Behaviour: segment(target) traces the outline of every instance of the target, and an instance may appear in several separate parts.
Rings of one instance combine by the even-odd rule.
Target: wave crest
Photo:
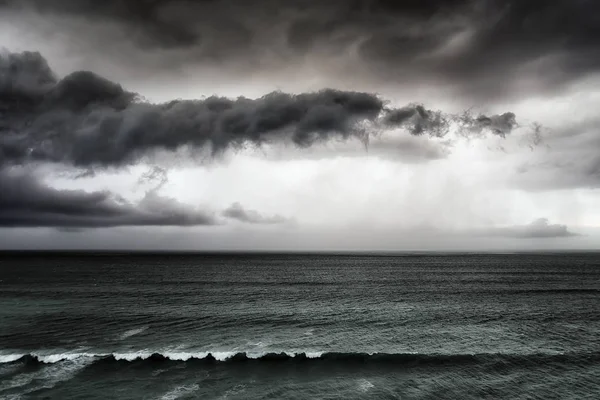
[[[10,363],[19,362],[51,364],[86,359],[95,362],[200,362],[208,363],[223,362],[233,363],[238,362],[305,362],[310,361],[356,363],[428,364],[463,364],[489,362],[499,362],[515,364],[522,364],[546,362],[600,362],[600,353],[563,353],[506,354],[498,353],[472,354],[438,354],[406,353],[355,353],[333,352],[269,352],[263,353],[206,351],[208,352],[161,352],[139,351],[128,353],[93,353],[21,354],[10,354],[0,355],[0,363]]]

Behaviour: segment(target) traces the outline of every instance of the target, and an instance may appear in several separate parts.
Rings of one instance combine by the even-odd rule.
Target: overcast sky
[[[600,245],[600,2],[589,0],[329,0],[257,0],[144,0],[0,0],[0,248],[238,250],[478,250],[597,249]]]

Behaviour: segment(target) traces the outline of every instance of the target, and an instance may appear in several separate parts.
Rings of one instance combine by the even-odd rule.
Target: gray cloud
[[[556,190],[579,188],[600,188],[600,155],[598,151],[600,144],[600,118],[594,116],[573,122],[566,120],[559,123],[557,127],[544,134],[543,140],[539,137],[533,137],[538,142],[533,144],[542,144],[540,151],[533,153],[517,167],[517,173],[513,179],[513,183],[523,189],[531,191]]]
[[[322,143],[358,139],[369,149],[371,136],[390,130],[406,130],[411,138],[419,136],[445,138],[452,123],[466,136],[481,136],[487,133],[503,137],[517,127],[514,114],[491,115],[450,114],[428,109],[418,103],[395,109],[376,94],[328,89],[295,95],[275,92],[257,99],[212,97],[190,101],[177,100],[154,105],[117,84],[88,71],[73,72],[60,80],[38,52],[3,53],[0,57],[0,182],[6,195],[0,202],[0,227],[55,227],[66,229],[97,227],[167,225],[187,226],[220,224],[212,212],[193,209],[158,193],[168,181],[167,171],[157,165],[141,177],[140,184],[154,185],[136,205],[108,193],[59,190],[48,186],[32,174],[15,172],[18,166],[34,166],[41,162],[56,163],[68,168],[84,169],[84,175],[94,174],[94,168],[119,168],[136,163],[158,151],[172,152],[186,147],[193,153],[208,152],[214,156],[226,150],[268,144],[291,144],[298,148],[308,148]],[[420,149],[397,138],[391,141],[374,140],[374,151],[401,155],[412,147],[419,156],[431,159],[442,157],[447,146]],[[220,213],[223,218],[253,224],[274,224],[288,221],[280,216],[264,216],[237,203]]]
[[[254,210],[249,210],[244,208],[241,204],[236,202],[222,212],[222,215],[227,218],[239,221],[240,222],[254,224],[277,224],[284,223],[289,221],[288,219],[279,215],[265,216]]]
[[[368,251],[397,251],[468,251],[520,251],[543,250],[551,251],[596,249],[600,233],[598,228],[585,230],[584,235],[566,240],[512,238],[503,236],[475,235],[462,232],[437,232],[430,230],[407,230],[400,227],[357,227],[353,229],[328,226],[302,226],[291,229],[248,229],[233,227],[218,229],[191,228],[187,230],[164,228],[149,229],[132,227],[87,230],[76,235],[59,232],[53,229],[0,229],[0,249],[128,249],[208,251],[220,250],[241,251],[322,251],[329,252]]]
[[[376,0],[291,0],[283,2],[264,0],[250,2],[238,0],[193,1],[187,0],[168,0],[127,2],[116,0],[4,0],[4,9],[17,17],[36,13],[48,21],[57,20],[55,28],[84,43],[106,49],[112,63],[127,63],[142,73],[160,69],[170,70],[192,63],[213,64],[238,69],[239,73],[264,69],[274,70],[294,65],[308,57],[315,57],[325,71],[331,65],[330,73],[347,75],[351,80],[364,79],[388,84],[433,81],[450,84],[465,92],[488,98],[511,95],[523,88],[523,76],[536,78],[542,90],[555,88],[598,70],[600,66],[600,52],[598,47],[600,4],[584,0],[418,0],[402,1]],[[85,29],[78,25],[59,24],[59,18],[85,21]],[[153,54],[152,62],[140,63],[149,54]]]
[[[583,0],[421,0],[397,1],[375,0],[292,0],[287,2],[227,0],[196,1],[182,0],[103,1],[87,0],[0,0],[0,25],[20,26],[16,32],[29,31],[33,38],[50,34],[47,38],[92,64],[99,60],[110,66],[105,72],[124,67],[143,79],[149,76],[175,74],[183,68],[216,67],[234,81],[260,72],[267,76],[281,70],[284,77],[301,71],[305,61],[336,84],[345,80],[356,87],[401,89],[426,85],[446,95],[456,90],[466,95],[460,100],[471,101],[470,95],[490,100],[564,88],[568,84],[598,71],[600,56],[598,48],[600,3]],[[153,104],[115,82],[85,70],[59,77],[40,54],[0,52],[0,184],[5,192],[13,195],[0,199],[0,226],[51,226],[69,230],[84,227],[144,225],[209,225],[231,220],[253,223],[272,223],[271,218],[236,204],[221,213],[194,210],[158,194],[168,181],[167,172],[156,166],[140,182],[152,186],[138,205],[106,192],[63,191],[50,187],[32,175],[16,173],[14,167],[49,162],[93,174],[96,168],[121,167],[141,161],[153,161],[154,153],[184,149],[193,154],[216,155],[230,149],[288,144],[298,153],[310,147],[311,154],[340,155],[352,153],[361,141],[371,152],[388,157],[421,161],[442,158],[452,149],[444,143],[451,126],[458,126],[463,136],[495,135],[502,137],[519,127],[513,113],[493,115],[450,114],[415,104],[397,108],[376,94],[328,89],[295,95],[277,91],[256,99],[213,97]],[[526,189],[597,187],[600,177],[596,121],[585,127],[585,132],[563,132],[548,141],[549,151],[530,157],[520,169],[520,181]],[[530,225],[496,230],[488,234],[506,237],[551,237],[572,236],[567,227],[540,220]],[[386,132],[401,129],[408,135],[387,137]],[[318,154],[320,145],[334,144]],[[356,146],[344,148],[347,139]]]
[[[517,225],[500,227],[494,226],[490,226],[483,228],[479,228],[457,229],[453,230],[430,224],[414,226],[406,230],[405,234],[411,234],[415,236],[444,237],[452,237],[466,239],[472,239],[477,238],[483,240],[493,238],[520,239],[543,239],[558,238],[577,237],[582,236],[578,233],[572,232],[567,225],[561,224],[551,224],[547,218],[539,218],[526,225]]]
[[[212,213],[195,210],[172,199],[150,192],[136,205],[108,192],[87,192],[79,190],[59,190],[48,186],[30,173],[19,170],[5,168],[0,170],[0,227],[49,227],[72,228],[91,228],[125,226],[180,226],[213,225],[219,223]]]
[[[179,100],[158,104],[143,102],[138,95],[126,91],[119,85],[89,72],[75,72],[60,80],[54,77],[41,54],[25,52],[4,54],[0,62],[0,111],[2,118],[0,129],[0,155],[4,163],[24,163],[38,161],[64,163],[81,167],[116,166],[135,162],[141,157],[159,150],[173,151],[184,146],[217,154],[227,149],[261,145],[265,143],[291,143],[303,148],[326,141],[358,138],[368,144],[369,136],[382,131],[403,128],[413,135],[445,136],[451,123],[456,123],[462,132],[471,135],[481,135],[487,132],[504,137],[517,126],[513,113],[492,116],[464,114],[455,115],[427,109],[418,103],[399,108],[388,107],[388,103],[375,94],[328,89],[296,95],[274,92],[257,99],[212,97],[200,100]]]
[[[65,232],[76,232],[86,228],[101,228],[135,226],[187,226],[218,225],[225,224],[226,220],[217,217],[217,213],[206,210],[199,210],[159,194],[158,190],[167,182],[166,172],[159,167],[154,167],[142,178],[153,183],[158,180],[158,185],[149,190],[139,202],[133,203],[107,191],[88,192],[81,190],[61,190],[50,187],[41,181],[40,177],[33,174],[29,171],[17,168],[5,168],[0,170],[0,227],[6,228],[39,227],[53,227]],[[290,221],[280,215],[264,216],[255,210],[246,210],[240,203],[235,203],[220,213],[224,218],[252,224],[278,224]]]
[[[314,145],[309,149],[286,146],[274,146],[257,149],[254,153],[264,159],[275,161],[287,161],[297,159],[321,160],[336,157],[356,158],[375,157],[381,159],[393,161],[401,160],[403,164],[416,164],[445,158],[451,153],[453,141],[449,140],[425,140],[421,138],[408,135],[395,135],[390,134],[371,137],[365,149],[365,143],[357,140],[350,140],[343,142],[324,143],[320,145]]]
[[[481,234],[491,236],[496,236],[512,238],[532,239],[535,238],[554,238],[578,236],[579,235],[570,231],[566,225],[556,224],[550,224],[547,218],[540,218],[527,225],[491,229]]]

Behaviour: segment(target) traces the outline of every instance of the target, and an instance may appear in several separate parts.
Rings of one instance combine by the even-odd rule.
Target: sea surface
[[[600,399],[600,254],[401,254],[397,255],[249,254],[4,253],[0,255],[0,399],[585,399]]]

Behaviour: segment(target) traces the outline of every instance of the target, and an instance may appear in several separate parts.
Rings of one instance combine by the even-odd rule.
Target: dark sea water
[[[21,254],[0,254],[0,399],[478,399],[600,399],[600,254],[429,255],[238,255],[45,253]]]

